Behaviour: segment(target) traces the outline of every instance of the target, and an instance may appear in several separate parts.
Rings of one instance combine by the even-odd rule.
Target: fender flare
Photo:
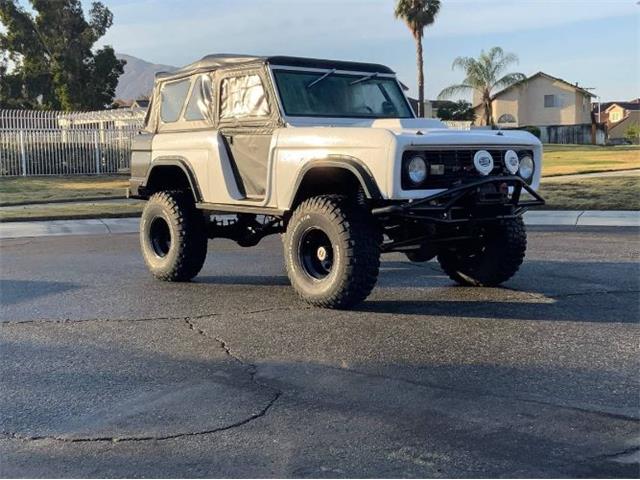
[[[202,196],[197,179],[187,161],[184,157],[173,156],[169,157],[159,157],[153,160],[150,165],[143,185],[148,186],[151,175],[156,167],[169,166],[175,166],[180,168],[185,175],[188,181],[196,203],[201,202],[202,200]]]
[[[293,190],[293,194],[289,202],[288,208],[290,208],[294,200],[297,195],[301,184],[307,173],[315,169],[324,168],[339,168],[348,171],[354,175],[362,187],[367,198],[375,200],[383,199],[382,195],[372,174],[366,165],[355,157],[334,155],[326,157],[310,160],[302,167],[296,179]]]

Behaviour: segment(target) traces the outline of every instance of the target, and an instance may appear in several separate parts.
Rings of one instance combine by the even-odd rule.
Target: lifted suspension
[[[265,237],[272,234],[279,233],[283,231],[282,219],[263,215],[261,223],[255,214],[241,214],[235,215],[235,218],[222,218],[210,217],[207,227],[207,234],[209,238],[227,238],[236,241],[241,247],[251,247],[256,245]]]

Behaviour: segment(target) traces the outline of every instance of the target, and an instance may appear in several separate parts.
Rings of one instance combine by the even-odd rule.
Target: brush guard
[[[545,204],[544,199],[519,176],[502,176],[486,178],[454,187],[418,200],[411,200],[379,207],[372,209],[372,215],[380,220],[386,227],[385,232],[390,239],[381,246],[383,252],[412,250],[421,245],[453,241],[473,239],[473,228],[479,224],[520,217],[528,208]],[[533,198],[522,200],[523,191]]]

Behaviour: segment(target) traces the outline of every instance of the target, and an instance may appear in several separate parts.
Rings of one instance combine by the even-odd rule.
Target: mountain
[[[150,95],[153,85],[155,73],[162,71],[175,71],[177,67],[159,64],[154,64],[130,55],[120,53],[116,53],[117,58],[125,60],[127,62],[124,68],[124,73],[120,76],[118,85],[116,89],[116,98],[124,100],[133,100]]]

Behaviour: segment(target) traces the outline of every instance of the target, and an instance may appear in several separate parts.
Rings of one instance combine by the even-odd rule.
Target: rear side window
[[[166,84],[162,87],[161,94],[161,119],[163,123],[169,123],[176,122],[179,118],[190,87],[190,79],[186,79],[180,81]]]
[[[212,93],[211,78],[207,75],[200,75],[195,81],[190,98],[185,110],[184,119],[188,121],[206,120],[210,119]]]
[[[224,78],[221,85],[221,96],[220,119],[239,119],[249,117],[265,117],[270,115],[270,109],[264,87],[260,78],[258,75],[246,75],[242,76]]]

